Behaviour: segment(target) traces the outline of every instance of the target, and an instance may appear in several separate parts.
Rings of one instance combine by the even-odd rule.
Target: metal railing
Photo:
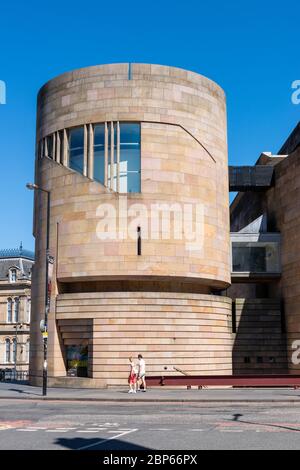
[[[206,375],[205,376],[193,375],[180,376],[176,375],[154,376],[147,376],[146,378],[147,386],[186,386],[187,388],[191,388],[191,386],[198,386],[198,388],[209,386],[222,386],[245,387],[285,387],[300,388],[300,375],[290,375],[286,374],[278,375],[274,374],[264,375],[253,375]]]
[[[6,368],[8,369],[0,369],[0,381],[5,382],[25,381],[29,380],[28,379],[28,371],[16,371],[13,369]]]

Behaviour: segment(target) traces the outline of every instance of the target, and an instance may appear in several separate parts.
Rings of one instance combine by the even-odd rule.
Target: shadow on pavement
[[[259,426],[263,426],[273,428],[283,429],[296,432],[300,432],[300,428],[294,428],[289,426],[285,426],[280,424],[273,424],[267,423],[255,422],[243,420],[239,419],[244,415],[236,413],[238,414],[233,414],[233,418],[230,420],[228,421],[233,421],[238,422],[244,424],[249,424]]]
[[[78,438],[58,438],[54,443],[66,449],[77,450],[122,450],[150,450],[149,448],[137,445],[133,443],[127,442],[121,440],[115,439],[108,441],[104,439],[100,439],[92,438],[94,439]]]
[[[17,392],[21,394],[24,394],[37,396],[41,396],[41,394],[39,394],[29,391],[31,392],[27,392],[25,391],[20,389],[10,388],[9,387],[8,391]]]

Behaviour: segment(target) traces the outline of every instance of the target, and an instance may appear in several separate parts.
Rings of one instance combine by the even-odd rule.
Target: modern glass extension
[[[76,127],[66,130],[61,130],[43,139],[39,146],[40,157],[48,157],[86,176],[99,182],[114,191],[122,193],[141,192],[141,123],[123,122],[116,121],[96,124],[90,124]]]
[[[255,234],[231,233],[232,255],[232,275],[245,273],[252,274],[268,275],[266,274],[278,275],[281,273],[280,252],[280,233],[263,233]]]

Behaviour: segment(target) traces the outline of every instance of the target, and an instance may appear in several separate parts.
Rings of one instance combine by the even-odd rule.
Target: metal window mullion
[[[59,163],[60,161],[60,147],[61,145],[59,133],[57,130],[56,135],[56,139],[57,143],[56,148],[56,152],[55,161]]]
[[[111,147],[110,158],[110,189],[114,190],[113,189],[114,171],[114,124],[112,120],[110,124],[111,128],[111,134],[110,138],[111,142],[110,143]]]
[[[62,164],[65,166],[68,166],[68,145],[67,130],[65,129],[63,129],[63,160]]]
[[[53,135],[53,146],[52,155],[52,159],[55,160],[56,150],[56,133],[51,134]]]
[[[87,176],[88,163],[87,159],[88,155],[87,143],[88,143],[87,125],[84,125],[84,141],[83,158],[84,158],[83,165],[83,175],[86,176]]]
[[[46,136],[44,139],[45,145],[44,143],[45,155],[47,157],[49,156],[48,149],[48,140]]]
[[[120,192],[120,129],[119,120],[117,123],[117,183],[116,188],[117,192]]]
[[[89,124],[88,129],[88,133],[89,137],[88,140],[89,144],[88,153],[88,172],[87,176],[91,179],[95,178],[94,177],[94,132],[93,125],[91,124]]]
[[[108,125],[106,121],[105,123],[105,127],[104,144],[104,160],[105,158],[104,165],[104,184],[107,188],[108,184]]]

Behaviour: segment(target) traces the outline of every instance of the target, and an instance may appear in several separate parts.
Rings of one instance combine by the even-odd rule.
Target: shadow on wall
[[[233,374],[284,374],[288,373],[287,353],[286,336],[284,332],[282,318],[282,305],[280,299],[256,298],[237,298],[233,303],[233,333],[235,337],[233,347]]]

